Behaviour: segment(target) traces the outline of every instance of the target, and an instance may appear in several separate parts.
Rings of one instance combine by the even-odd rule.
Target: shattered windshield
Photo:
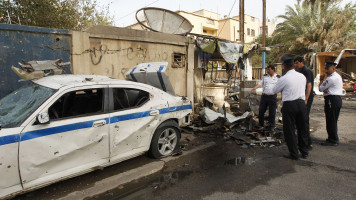
[[[46,100],[56,92],[56,90],[49,88],[30,82],[30,83],[11,93],[0,100],[0,126],[3,128],[11,128],[15,127],[20,126],[22,122],[36,110]]]

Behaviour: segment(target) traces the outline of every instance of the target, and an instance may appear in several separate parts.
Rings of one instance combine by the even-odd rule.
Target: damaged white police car
[[[192,111],[192,104],[187,98],[174,96],[152,86],[135,82],[113,79],[105,76],[85,75],[55,75],[32,81],[27,85],[13,92],[0,100],[0,198],[41,187],[45,185],[91,171],[101,167],[108,166],[147,152],[153,157],[157,158],[169,155],[178,147],[180,136],[180,131],[178,127],[189,122],[189,115]]]

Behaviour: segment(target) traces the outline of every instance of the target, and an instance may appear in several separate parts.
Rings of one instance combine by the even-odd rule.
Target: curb
[[[134,169],[112,176],[97,182],[91,187],[84,190],[70,193],[64,197],[58,199],[62,200],[72,200],[83,199],[95,196],[95,195],[99,195],[108,191],[116,188],[119,186],[133,181],[153,174],[163,169],[165,163],[193,153],[210,147],[217,144],[214,142],[209,142],[209,143],[199,146],[198,147],[185,152],[180,156],[174,156],[166,157],[158,161],[153,162]]]

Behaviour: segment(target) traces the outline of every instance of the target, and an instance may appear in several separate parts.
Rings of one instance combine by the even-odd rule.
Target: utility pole
[[[245,22],[244,17],[244,0],[240,0],[240,6],[239,4],[240,8],[239,14],[240,26],[240,40],[243,45],[244,41],[244,20]]]
[[[266,46],[266,0],[262,0],[263,2],[263,21],[262,30],[263,44],[262,44],[264,51],[262,53],[262,75],[265,74],[265,70],[266,52],[265,48]]]
[[[241,44],[244,44],[244,20],[245,22],[244,17],[244,0],[240,0],[239,8],[240,8],[239,12],[240,28],[239,26],[240,32],[239,32],[240,34],[240,40]],[[242,69],[240,69],[240,81],[244,81],[244,70]]]

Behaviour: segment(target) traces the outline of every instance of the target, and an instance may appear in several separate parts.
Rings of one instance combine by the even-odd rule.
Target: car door
[[[20,137],[19,158],[20,172],[23,185],[25,189],[41,184],[43,184],[79,174],[93,169],[97,166],[104,165],[109,162],[109,121],[107,96],[108,92],[107,86],[87,86],[67,90],[59,93],[57,98],[53,98],[39,113],[48,112],[50,119],[50,123],[46,124],[38,124],[34,118],[31,123],[25,127]]]
[[[153,132],[159,122],[159,102],[152,101],[153,96],[148,89],[130,87],[110,86],[111,101],[110,110],[110,162],[116,162],[148,150]]]
[[[18,148],[19,134],[24,127],[16,127],[14,128],[1,128],[0,131],[0,189],[0,198],[15,192],[22,190],[22,187],[19,174],[18,163]]]

